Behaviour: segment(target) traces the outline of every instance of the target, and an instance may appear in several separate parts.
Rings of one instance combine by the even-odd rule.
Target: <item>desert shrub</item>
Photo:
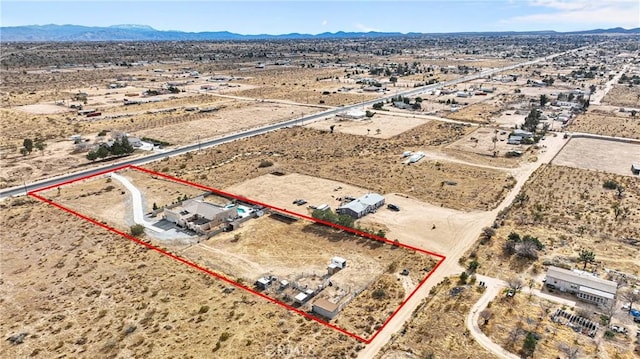
[[[130,231],[131,235],[136,236],[136,237],[141,235],[144,234],[144,226],[140,224],[136,224],[136,225],[130,227]]]
[[[605,180],[603,184],[603,188],[608,189],[617,189],[619,185],[618,184],[616,181],[612,180]]]
[[[263,160],[259,163],[258,167],[260,168],[264,168],[268,167],[273,166],[273,162],[268,160]]]
[[[202,306],[201,306],[198,312],[200,314],[204,314],[208,312],[210,308],[208,307],[210,306],[204,305]]]
[[[386,293],[384,289],[380,288],[377,289],[372,292],[372,297],[377,300],[380,300],[386,297]]]

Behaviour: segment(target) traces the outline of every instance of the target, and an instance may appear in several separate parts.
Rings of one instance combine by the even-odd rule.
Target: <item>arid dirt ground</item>
[[[613,105],[620,106],[625,106],[635,108],[640,108],[640,87],[637,86],[631,87],[620,85],[614,85],[612,89],[607,93],[603,100],[603,102]]]
[[[619,334],[610,339],[602,338],[602,329],[596,338],[591,338],[586,335],[576,332],[568,326],[553,322],[550,315],[554,313],[556,309],[562,309],[562,305],[550,302],[540,298],[526,294],[518,294],[510,299],[503,294],[499,294],[487,310],[491,314],[488,322],[484,325],[484,319],[480,318],[479,326],[493,341],[513,353],[517,353],[521,351],[525,335],[529,332],[536,333],[540,338],[537,343],[532,358],[562,358],[567,357],[567,352],[577,351],[577,358],[597,357],[636,358],[631,345],[633,338]],[[583,310],[571,311],[566,308],[570,313],[580,315],[599,324],[599,318],[589,312]]]
[[[554,164],[564,166],[595,170],[629,176],[634,176],[631,171],[631,164],[640,162],[640,143],[622,142],[601,139],[583,138],[572,138],[553,161]]]
[[[446,278],[445,281],[433,288],[429,296],[423,301],[403,328],[381,351],[377,358],[389,359],[414,358],[493,358],[493,356],[478,344],[469,333],[465,325],[465,318],[472,305],[479,299],[482,294],[481,288],[471,285],[457,285],[457,278]]]
[[[536,277],[545,272],[542,265],[556,265],[568,267],[582,266],[576,262],[580,249],[591,249],[596,255],[596,264],[592,269],[602,274],[606,268],[616,270],[636,276],[640,275],[640,254],[638,250],[640,227],[640,184],[637,179],[631,177],[554,165],[548,165],[537,170],[525,185],[515,203],[498,217],[499,227],[495,236],[483,244],[481,240],[468,254],[468,258],[475,258],[480,264],[478,271],[486,275],[507,278],[515,272],[527,272]],[[538,238],[544,247],[539,253],[539,259],[533,261],[506,255],[502,249],[511,231],[522,235],[529,234]],[[605,180],[613,180],[625,189],[620,199],[616,190],[602,188]],[[616,207],[620,211],[616,219]]]
[[[603,112],[588,112],[577,116],[567,128],[568,131],[590,133],[607,136],[640,139],[640,134],[637,129],[640,125],[640,114],[634,118],[627,114]]]
[[[4,236],[2,262],[3,272],[0,287],[3,309],[0,313],[0,331],[4,334],[0,346],[0,355],[7,358],[28,357],[49,358],[53,355],[69,355],[101,357],[165,357],[181,352],[187,357],[262,357],[297,351],[303,355],[348,357],[361,347],[357,341],[328,328],[294,314],[285,309],[237,290],[225,295],[222,291],[229,286],[175,261],[50,206],[31,199],[20,198],[2,204],[2,225],[6,232]],[[6,338],[26,332],[22,344],[12,345]]]

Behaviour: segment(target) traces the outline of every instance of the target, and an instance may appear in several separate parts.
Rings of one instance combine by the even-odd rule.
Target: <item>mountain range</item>
[[[117,25],[106,27],[93,27],[74,25],[34,25],[7,27],[0,27],[0,42],[51,42],[88,41],[189,41],[208,40],[212,41],[229,40],[237,41],[248,40],[308,39],[372,38],[381,37],[412,36],[428,35],[435,36],[460,35],[480,35],[489,36],[512,35],[563,35],[628,34],[640,34],[640,28],[627,29],[619,28],[603,29],[569,32],[546,31],[508,32],[470,32],[448,33],[419,33],[381,32],[343,32],[312,34],[293,33],[276,35],[265,34],[247,35],[234,33],[226,31],[202,32],[163,31],[144,25]]]

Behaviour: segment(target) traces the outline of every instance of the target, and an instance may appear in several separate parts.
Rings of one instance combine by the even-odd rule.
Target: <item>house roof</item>
[[[349,209],[354,212],[357,213],[361,213],[365,211],[366,207],[367,206],[358,199],[355,200],[347,203],[339,207],[339,209]]]
[[[330,312],[334,312],[338,310],[339,306],[338,304],[332,302],[325,298],[320,298],[314,302],[313,306],[319,308],[323,309],[326,311]]]
[[[210,220],[220,213],[227,211],[228,210],[213,204],[193,199],[182,202],[182,208],[188,212],[193,214],[197,214],[201,216]]]
[[[366,205],[375,205],[379,203],[384,201],[384,197],[379,194],[375,193],[369,193],[359,198],[358,200]]]
[[[595,289],[590,287],[580,286],[579,289],[582,292],[590,294],[597,296],[606,298],[610,299],[614,299],[615,297],[613,294]]]
[[[580,286],[582,291],[585,288],[591,288],[600,292],[610,293],[615,296],[617,289],[617,283],[615,282],[596,277],[589,273],[580,271],[573,271],[551,266],[547,272],[547,277],[555,278],[564,281],[576,284]]]

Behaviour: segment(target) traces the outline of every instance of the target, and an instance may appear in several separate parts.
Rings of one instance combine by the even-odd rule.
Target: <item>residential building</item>
[[[370,193],[363,196],[345,204],[337,208],[336,211],[339,214],[345,214],[357,219],[362,217],[369,213],[373,212],[378,208],[384,205],[385,201],[384,197],[376,193]]]
[[[340,306],[336,303],[334,303],[324,298],[320,298],[314,302],[312,306],[312,311],[317,314],[321,316],[330,320],[334,318],[338,314],[340,310]]]
[[[200,198],[191,199],[181,202],[178,206],[172,207],[170,206],[164,209],[164,218],[169,221],[174,223],[181,227],[189,229],[198,233],[202,233],[226,221],[235,219],[239,216],[236,208],[232,206],[223,207],[205,202]]]
[[[574,271],[551,266],[548,270],[546,276],[545,284],[548,288],[570,293],[583,301],[603,306],[607,305],[614,301],[617,293],[617,283],[613,281],[603,279],[585,271],[573,270]]]

